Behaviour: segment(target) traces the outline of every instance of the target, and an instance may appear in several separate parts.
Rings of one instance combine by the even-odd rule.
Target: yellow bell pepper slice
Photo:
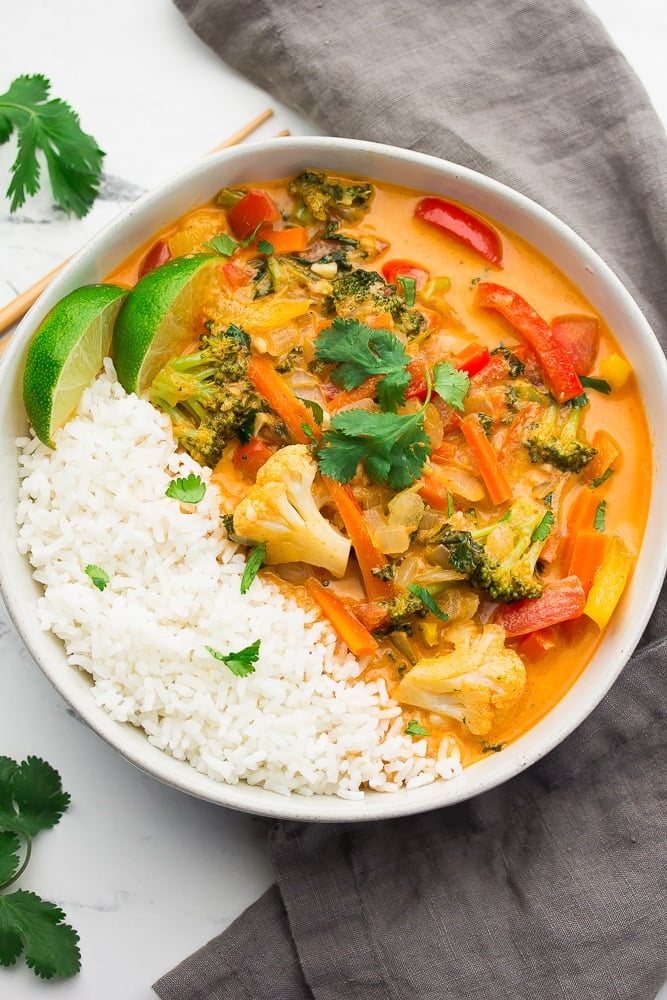
[[[614,535],[611,539],[604,558],[595,575],[584,609],[584,614],[594,620],[601,630],[606,626],[623,592],[636,557],[628,548],[620,536]]]
[[[624,386],[628,379],[632,370],[630,364],[622,357],[618,353],[614,352],[600,361],[599,370],[600,376],[609,383],[612,389],[618,390]]]

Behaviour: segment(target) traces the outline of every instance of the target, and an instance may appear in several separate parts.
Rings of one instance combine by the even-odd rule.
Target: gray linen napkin
[[[667,730],[667,594],[664,590],[650,625],[621,678],[591,717],[562,745],[518,778],[467,803],[413,818],[351,826],[276,824],[271,832],[276,884],[225,932],[160,980],[153,988],[163,1000],[340,1000],[519,999],[651,1000],[667,976]],[[482,171],[528,194],[563,218],[603,256],[630,289],[665,347],[667,336],[667,143],[647,96],[595,18],[578,0],[423,0],[409,5],[390,0],[254,0],[175,0],[193,28],[223,59],[329,133],[378,140],[435,154]]]

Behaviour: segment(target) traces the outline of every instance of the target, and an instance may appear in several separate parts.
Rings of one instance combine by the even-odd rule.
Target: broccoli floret
[[[520,500],[503,519],[480,528],[458,529],[447,523],[439,533],[438,541],[447,551],[451,567],[466,576],[473,585],[487,592],[492,599],[507,603],[526,598],[536,598],[542,594],[543,586],[535,574],[536,565],[549,533],[553,515],[526,500]]]
[[[332,294],[324,301],[323,311],[331,316],[339,316],[343,318],[356,318],[363,321],[378,313],[387,312],[391,314],[396,329],[410,339],[414,338],[426,328],[427,320],[418,310],[408,308],[402,294],[398,292],[395,286],[387,283],[379,273],[362,268],[355,268],[335,277],[332,282]]]
[[[158,373],[151,386],[150,401],[170,417],[176,439],[200,464],[214,467],[219,460],[226,443],[236,436],[249,438],[256,413],[266,410],[266,405],[247,378],[247,365],[250,354],[250,339],[240,328],[232,325],[225,330],[202,335],[198,350],[189,354],[172,358]]]
[[[546,462],[563,471],[578,473],[586,466],[597,453],[596,449],[588,445],[579,434],[584,408],[576,406],[560,406],[553,404],[547,408],[541,419],[532,424],[527,438],[524,443],[528,450],[532,463]]]
[[[289,182],[289,193],[301,201],[313,218],[319,221],[327,221],[332,218],[342,218],[350,221],[359,219],[368,210],[373,192],[373,186],[367,183],[359,184],[342,183],[322,173],[310,171],[305,171]]]
[[[444,638],[454,646],[453,651],[432,659],[421,659],[405,674],[392,696],[401,703],[418,707],[460,721],[474,735],[485,736],[514,709],[524,692],[526,678],[524,665],[518,653],[505,645],[505,630],[496,624],[487,624],[479,629],[470,621],[447,629]]]

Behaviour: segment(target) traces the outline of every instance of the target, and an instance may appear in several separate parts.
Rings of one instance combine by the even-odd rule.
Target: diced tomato
[[[562,403],[582,394],[583,388],[576,372],[574,365],[547,323],[519,294],[503,286],[489,282],[480,282],[477,287],[476,304],[481,307],[496,310],[527,342],[537,357],[545,378],[557,401]]]
[[[423,288],[430,276],[430,272],[409,260],[403,259],[394,259],[386,262],[382,267],[382,274],[386,281],[397,286],[399,277],[414,279],[417,290]]]
[[[239,443],[232,458],[233,465],[241,471],[245,477],[254,482],[259,470],[271,456],[275,452],[272,448],[258,437],[252,437],[248,443]]]
[[[419,202],[415,210],[415,216],[464,244],[491,263],[497,265],[501,265],[503,248],[499,234],[488,224],[478,217],[473,215],[458,205],[436,197],[426,197]]]
[[[260,189],[252,189],[227,211],[227,219],[237,239],[246,239],[253,234],[262,223],[271,223],[276,221],[281,217],[278,209],[273,201],[266,192]]]
[[[597,318],[592,316],[572,314],[555,317],[551,323],[551,329],[555,338],[560,344],[572,362],[578,374],[588,375],[593,369],[600,343],[600,330]]]
[[[157,240],[144,257],[139,269],[139,277],[141,277],[170,260],[171,254],[168,243],[164,240]]]
[[[496,615],[495,622],[504,628],[508,637],[523,635],[579,617],[583,613],[586,602],[586,596],[581,582],[577,576],[569,576],[546,586],[540,598],[522,600],[501,606]]]

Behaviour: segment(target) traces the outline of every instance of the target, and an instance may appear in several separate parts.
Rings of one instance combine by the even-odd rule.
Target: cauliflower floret
[[[517,705],[525,686],[525,669],[519,654],[505,646],[505,631],[501,626],[492,624],[479,628],[469,621],[450,628],[444,637],[455,646],[452,651],[434,659],[422,659],[405,675],[394,693],[395,700],[461,721],[473,735],[484,736]]]
[[[275,453],[259,470],[256,481],[234,512],[233,521],[234,534],[252,544],[266,543],[265,565],[301,561],[329,570],[335,577],[342,577],[345,573],[351,545],[350,541],[336,530],[321,514],[313,497],[312,488],[318,468],[307,446],[298,444],[284,447]]]

